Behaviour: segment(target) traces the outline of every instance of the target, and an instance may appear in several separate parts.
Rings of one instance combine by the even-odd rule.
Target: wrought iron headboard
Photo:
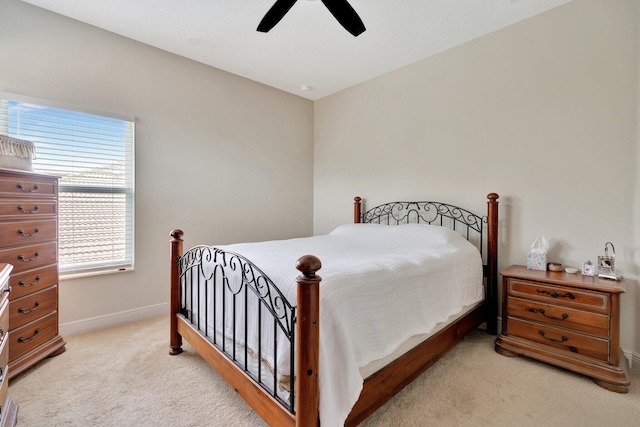
[[[379,205],[361,214],[358,222],[365,223],[373,223],[391,225],[396,225],[412,223],[425,224],[444,226],[460,233],[469,241],[477,246],[482,257],[484,246],[483,242],[484,226],[487,222],[487,217],[478,215],[468,210],[445,203],[433,201],[425,201],[403,202],[399,201]],[[360,203],[361,198],[357,197],[355,203]]]

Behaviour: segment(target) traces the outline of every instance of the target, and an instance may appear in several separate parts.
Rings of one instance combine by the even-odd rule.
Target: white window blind
[[[134,122],[132,121],[7,99],[1,99],[0,104],[0,134],[34,142],[36,150],[36,158],[33,162],[33,171],[59,176],[59,266],[61,274],[75,274],[132,268],[134,260]]]

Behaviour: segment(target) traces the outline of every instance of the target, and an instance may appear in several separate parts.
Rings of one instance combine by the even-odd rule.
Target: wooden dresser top
[[[617,280],[603,279],[596,276],[583,276],[580,272],[572,274],[564,272],[556,272],[535,270],[527,269],[527,266],[514,265],[503,270],[499,273],[504,277],[551,283],[564,286],[595,290],[600,292],[621,293],[626,291],[624,280]]]

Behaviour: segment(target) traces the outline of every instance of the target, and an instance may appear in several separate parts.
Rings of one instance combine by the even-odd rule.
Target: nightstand
[[[500,272],[503,278],[502,289],[502,332],[495,341],[495,351],[503,355],[511,357],[522,355],[592,377],[597,384],[609,390],[627,394],[630,383],[628,362],[620,348],[620,295],[626,291],[624,282],[560,272],[529,270],[524,266],[512,266]]]

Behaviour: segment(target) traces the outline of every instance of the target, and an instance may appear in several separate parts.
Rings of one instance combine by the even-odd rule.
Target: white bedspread
[[[295,278],[300,274],[294,267],[298,257],[308,254],[317,256],[322,261],[320,297],[320,415],[323,426],[342,426],[362,390],[363,380],[359,369],[370,362],[387,356],[412,335],[427,333],[438,323],[465,307],[483,299],[482,264],[478,250],[457,233],[443,227],[412,224],[397,226],[366,224],[351,224],[338,227],[328,235],[289,240],[219,246],[224,250],[236,252],[248,258],[260,268],[278,285],[289,301],[296,302]]]

